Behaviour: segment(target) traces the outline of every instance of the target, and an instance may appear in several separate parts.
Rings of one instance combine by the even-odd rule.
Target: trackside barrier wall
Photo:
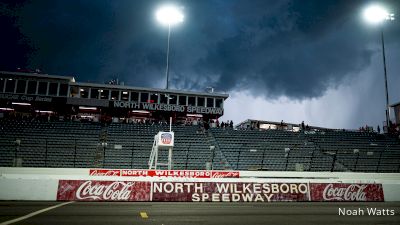
[[[302,172],[228,171],[196,171],[198,176],[191,176],[193,171],[110,170],[104,169],[77,169],[55,168],[12,168],[0,167],[0,200],[12,200],[67,201],[73,200],[78,201],[255,201],[259,202],[280,201],[400,201],[400,173],[385,174],[375,173]]]

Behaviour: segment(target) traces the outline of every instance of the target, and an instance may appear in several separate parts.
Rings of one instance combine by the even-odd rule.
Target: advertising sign
[[[133,201],[150,201],[150,194],[151,182],[118,181],[105,181],[83,180],[60,180],[59,182],[57,194],[57,200],[64,201]]]
[[[166,202],[171,201],[194,202],[265,202],[288,201],[350,201],[354,202],[377,201],[384,201],[383,189],[381,184],[355,184],[333,183],[301,183],[267,182],[263,183],[257,182],[164,182],[153,181],[155,182],[115,181],[77,180],[60,180],[57,192],[57,200],[62,201],[153,201]]]
[[[91,176],[118,176],[141,177],[169,177],[192,178],[240,178],[240,171],[218,171],[196,170],[150,170],[128,169],[90,169],[89,174]]]
[[[355,184],[333,183],[312,183],[310,188],[311,194],[311,201],[384,201],[383,189],[381,184]]]
[[[261,202],[284,201],[309,201],[309,191],[306,183],[239,183],[217,182],[153,182],[153,188],[152,201],[176,201],[199,202]]]
[[[89,174],[91,176],[120,176],[121,170],[117,169],[90,169]]]

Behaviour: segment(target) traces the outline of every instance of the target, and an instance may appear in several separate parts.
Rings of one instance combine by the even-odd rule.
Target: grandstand
[[[185,170],[202,170],[206,169],[221,170],[304,171],[320,171],[341,172],[345,171],[366,172],[400,172],[400,141],[392,136],[370,132],[338,130],[311,126],[305,129],[295,124],[248,120],[241,123],[235,127],[219,127],[216,122],[219,117],[223,115],[223,102],[229,95],[216,93],[204,93],[130,87],[118,85],[80,83],[69,77],[24,73],[1,72],[0,85],[0,167],[33,167],[146,169],[154,137],[158,132],[169,130],[165,119],[172,116],[174,123],[173,128],[176,138],[173,156],[173,168]]]
[[[345,131],[323,131],[295,132],[284,130],[237,130],[229,128],[212,128],[205,133],[196,126],[174,125],[176,139],[173,157],[174,169],[206,169],[207,162],[211,163],[213,169],[285,171],[346,171],[369,172],[399,172],[400,143],[395,138],[380,134],[363,132]],[[98,122],[62,121],[36,121],[9,119],[5,118],[0,120],[0,166],[47,167],[84,168],[98,167],[107,168],[129,168],[144,169],[148,167],[147,162],[149,157],[154,135],[159,131],[168,130],[168,125],[162,125],[113,123],[106,125]]]

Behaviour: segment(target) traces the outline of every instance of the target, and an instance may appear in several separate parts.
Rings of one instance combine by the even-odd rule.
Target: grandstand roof
[[[75,78],[71,76],[50,75],[48,74],[31,73],[21,72],[19,72],[1,71],[0,70],[0,74],[14,75],[17,76],[35,77],[41,78],[54,79],[63,80],[71,82],[75,82]]]
[[[229,94],[214,92],[207,93],[207,92],[186,91],[184,90],[167,89],[151,88],[139,87],[122,85],[102,84],[93,83],[77,82],[73,84],[75,84],[81,86],[93,87],[104,88],[114,88],[131,90],[135,90],[153,92],[158,92],[178,94],[193,95],[200,95],[207,96],[220,97],[226,99],[229,97]]]
[[[243,124],[258,122],[260,122],[260,124],[270,124],[279,125],[282,123],[280,122],[269,121],[261,120],[248,119],[236,125],[236,127],[238,127]],[[329,128],[323,127],[313,126],[306,124],[304,124],[309,126],[309,129],[327,130],[338,130],[336,129]],[[294,127],[298,127],[301,126],[301,123],[295,124],[297,123],[290,123],[283,121],[284,125],[290,125]]]
[[[83,82],[76,82],[75,78],[71,76],[66,76],[54,75],[34,73],[18,72],[0,71],[0,74],[4,74],[8,75],[17,76],[34,77],[48,79],[52,79],[63,80],[68,82],[72,85],[91,87],[105,88],[118,89],[133,90],[153,92],[158,92],[175,94],[196,95],[208,96],[219,97],[225,99],[229,98],[229,94],[216,92],[209,92],[187,91],[183,90],[165,89],[153,88],[139,87],[122,85],[106,84],[95,83]]]
[[[398,103],[395,103],[389,106],[391,107],[395,107],[400,105],[400,102],[396,102]]]

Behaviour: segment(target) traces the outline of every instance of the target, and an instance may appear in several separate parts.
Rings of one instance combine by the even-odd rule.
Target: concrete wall
[[[346,172],[342,173],[318,172],[278,172],[270,171],[266,172],[262,171],[240,171],[240,178],[193,178],[157,177],[123,177],[89,176],[89,169],[43,168],[14,168],[0,167],[0,200],[41,200],[45,201],[57,199],[57,192],[59,180],[93,180],[116,181],[147,181],[151,182],[155,181],[184,182],[271,182],[301,183],[373,183],[382,184],[385,201],[400,201],[400,173],[385,174],[371,173],[350,173]]]
[[[52,179],[53,180],[45,179],[14,179],[0,178],[0,200],[25,200],[48,201],[52,201],[56,200],[56,197],[58,185],[58,180]]]

